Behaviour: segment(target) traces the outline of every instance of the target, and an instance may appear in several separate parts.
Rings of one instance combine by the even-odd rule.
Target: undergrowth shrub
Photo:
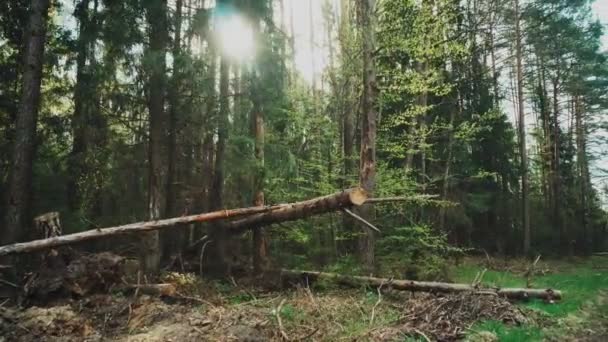
[[[439,233],[427,225],[414,225],[416,226],[397,227],[378,241],[378,253],[379,264],[383,267],[380,271],[384,275],[399,278],[404,278],[412,280],[448,280],[447,266],[449,257],[462,251],[449,245],[445,234]]]

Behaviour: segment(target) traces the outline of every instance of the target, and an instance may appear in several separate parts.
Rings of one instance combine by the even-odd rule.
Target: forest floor
[[[501,341],[608,341],[608,256],[598,256],[584,259],[576,258],[565,260],[557,260],[541,261],[537,266],[537,275],[532,278],[530,286],[536,288],[552,288],[562,290],[564,297],[562,301],[551,304],[540,301],[532,301],[517,305],[536,314],[536,319],[519,326],[508,326],[494,320],[483,320],[476,323],[471,329],[472,333],[468,335],[468,339],[473,341],[482,336],[496,336]],[[527,281],[524,274],[530,262],[509,260],[505,262],[492,262],[485,274],[483,283],[489,286],[511,287],[526,286]],[[454,270],[452,279],[457,282],[471,281],[480,269],[488,266],[482,261],[473,262],[469,260]]]
[[[608,341],[608,258],[598,258],[540,262],[536,267],[537,275],[532,278],[532,287],[561,289],[564,293],[564,300],[553,304],[536,301],[514,304],[495,296],[416,294],[365,288],[347,290],[328,283],[318,282],[310,286],[271,290],[249,284],[245,280],[205,281],[191,274],[168,273],[163,276],[162,282],[175,284],[178,292],[169,297],[163,298],[135,293],[112,291],[73,298],[58,298],[43,305],[20,309],[0,307],[0,341],[256,341],[448,341],[457,340],[480,341]],[[451,268],[450,276],[454,282],[470,283],[485,268],[483,283],[490,286],[525,286],[527,281],[523,275],[529,266],[529,262],[468,259]]]

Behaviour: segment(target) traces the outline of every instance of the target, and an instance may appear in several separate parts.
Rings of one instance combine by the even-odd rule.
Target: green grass
[[[538,327],[533,327],[529,326],[515,327],[505,326],[502,322],[494,321],[484,321],[472,327],[471,330],[475,332],[487,331],[491,332],[498,337],[499,341],[504,342],[519,342],[526,341],[528,342],[543,341],[543,331]],[[475,341],[474,337],[469,340]]]
[[[549,266],[554,273],[542,276],[535,276],[532,281],[532,288],[549,288],[561,290],[563,294],[563,299],[553,304],[538,300],[530,301],[520,305],[536,310],[548,317],[555,322],[570,317],[586,314],[582,310],[594,310],[601,314],[600,310],[606,310],[591,304],[599,297],[600,291],[608,289],[608,273],[605,269],[608,265],[608,258],[595,257],[585,260],[578,260],[571,262],[549,262]],[[551,326],[542,328],[536,326],[508,327],[499,322],[489,321],[477,324],[473,330],[478,331],[490,331],[497,335],[500,341],[541,341],[546,330],[556,328]],[[485,272],[483,284],[488,286],[509,287],[526,287],[526,279],[521,275],[506,272],[490,271]],[[457,282],[471,283],[482,267],[470,265],[463,265],[456,268],[452,275],[452,279]]]

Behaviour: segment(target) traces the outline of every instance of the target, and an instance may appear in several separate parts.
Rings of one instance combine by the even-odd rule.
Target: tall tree
[[[49,4],[49,0],[32,0],[26,34],[26,42],[24,54],[21,97],[16,119],[16,131],[11,164],[11,169],[8,184],[8,199],[4,229],[0,237],[0,241],[4,244],[12,243],[22,237],[30,224],[31,208],[32,167],[36,146],[36,126],[40,102],[42,74]]]
[[[375,36],[375,0],[359,0],[360,26],[362,39],[363,57],[363,87],[361,129],[360,177],[359,177],[360,185],[371,197],[375,189],[376,175],[376,126],[377,116],[376,103],[377,95],[376,72],[374,57],[376,47]],[[374,231],[366,226],[361,226],[365,233],[361,236],[360,243],[361,258],[368,272],[373,272],[375,261],[375,238]],[[373,206],[364,204],[361,208],[361,216],[370,219],[373,215]]]
[[[220,63],[219,104],[219,109],[216,116],[217,138],[213,179],[210,198],[211,198],[211,210],[219,210],[223,208],[225,204],[224,197],[224,191],[226,159],[226,150],[228,141],[230,109],[229,98],[229,90],[230,62],[226,53],[223,50],[220,54],[221,59]],[[219,267],[222,272],[229,272],[226,257],[226,240],[227,236],[221,226],[213,228],[212,236],[215,242],[217,253],[215,262]],[[221,9],[224,3],[218,0],[216,7]],[[217,28],[219,20],[226,20],[220,16],[215,19]]]
[[[521,13],[519,0],[514,0],[515,18],[515,51],[516,73],[517,100],[518,120],[519,146],[521,169],[521,194],[522,200],[521,204],[522,208],[522,224],[524,233],[523,242],[523,252],[526,256],[530,251],[531,238],[530,225],[530,210],[528,167],[528,162],[526,146],[525,107],[524,109],[524,92],[523,49],[522,45],[523,36],[521,28]]]
[[[72,119],[73,142],[69,160],[70,178],[68,184],[68,203],[72,211],[81,210],[81,214],[85,216],[101,214],[101,202],[100,185],[91,177],[98,165],[92,161],[97,159],[94,149],[103,147],[104,125],[100,110],[100,99],[99,76],[96,68],[97,64],[95,48],[101,25],[98,21],[98,10],[99,4],[97,0],[93,1],[92,9],[90,0],[83,0],[76,5],[75,14],[79,24],[79,31],[77,43],[77,61],[76,82],[74,92],[74,113]]]
[[[145,2],[146,19],[148,24],[149,36],[149,45],[146,58],[147,85],[148,87],[149,133],[148,212],[149,219],[154,220],[160,219],[164,214],[166,206],[166,180],[167,172],[166,135],[167,131],[166,127],[167,119],[165,113],[166,69],[166,56],[168,35],[167,28],[167,0],[151,0]],[[142,269],[148,273],[155,273],[159,271],[161,254],[159,232],[148,232],[142,240]]]
[[[267,5],[264,0],[264,3],[255,5],[251,4],[250,13],[252,20],[253,37],[256,51],[253,64],[253,69],[250,75],[251,79],[251,101],[252,105],[251,114],[251,122],[252,134],[254,138],[254,154],[256,162],[256,170],[254,174],[253,187],[253,203],[256,207],[265,205],[264,187],[265,175],[264,177],[265,151],[265,130],[262,81],[261,74],[263,68],[264,44],[261,27],[261,16]],[[254,227],[253,234],[253,265],[256,272],[263,270],[267,266],[268,242],[262,227]]]

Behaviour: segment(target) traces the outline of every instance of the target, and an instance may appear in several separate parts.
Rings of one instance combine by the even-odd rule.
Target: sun
[[[237,61],[245,61],[251,58],[254,52],[253,32],[251,26],[245,21],[243,17],[234,14],[218,17],[217,28],[217,36],[222,53],[226,56]]]

